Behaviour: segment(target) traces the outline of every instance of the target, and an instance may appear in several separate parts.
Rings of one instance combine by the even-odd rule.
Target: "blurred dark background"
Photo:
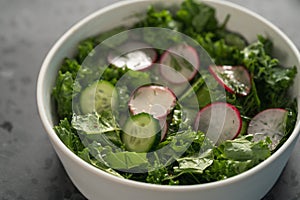
[[[39,118],[36,105],[36,82],[40,67],[45,56],[57,39],[76,22],[94,11],[120,0],[6,0],[0,0],[0,131],[0,200],[39,200],[43,199],[54,200],[72,199],[76,200],[85,199],[73,185],[67,176],[50,143]],[[249,1],[241,0],[229,0],[255,11],[276,25],[288,35],[298,48],[300,47],[300,20],[300,0],[294,0],[253,0]],[[287,199],[292,200],[300,199],[300,141],[297,145],[286,167],[277,183],[264,199],[273,200]]]

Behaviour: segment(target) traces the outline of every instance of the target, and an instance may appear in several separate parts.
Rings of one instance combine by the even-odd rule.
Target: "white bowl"
[[[149,200],[157,199],[162,200],[227,199],[245,199],[253,200],[262,198],[270,189],[275,183],[287,162],[298,138],[300,125],[298,120],[295,129],[292,134],[282,147],[269,158],[255,167],[239,175],[221,181],[197,185],[185,186],[165,186],[149,184],[122,179],[109,174],[94,167],[80,159],[65,146],[53,130],[55,122],[54,111],[51,101],[51,90],[54,85],[58,70],[64,57],[73,55],[78,42],[88,37],[121,25],[130,24],[139,19],[131,17],[136,13],[144,12],[150,4],[160,2],[167,5],[176,3],[179,4],[182,0],[163,1],[153,0],[127,0],[111,5],[92,14],[79,22],[61,37],[53,47],[45,59],[41,68],[37,84],[37,98],[39,113],[46,131],[54,148],[58,155],[69,176],[78,189],[89,199],[113,200],[117,199],[128,200],[138,199]],[[222,21],[229,12],[231,16],[228,26],[229,29],[237,31],[243,35],[250,42],[256,40],[256,34],[264,34],[274,42],[276,55],[285,66],[297,65],[300,72],[300,55],[293,43],[289,40],[285,34],[269,22],[260,16],[246,9],[231,3],[225,1],[211,0],[205,2],[215,8],[217,12],[217,17]],[[300,78],[298,73],[292,93],[297,97],[298,105],[300,105],[299,99],[300,91],[298,87]]]

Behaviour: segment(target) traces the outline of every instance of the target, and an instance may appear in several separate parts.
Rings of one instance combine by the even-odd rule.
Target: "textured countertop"
[[[35,95],[36,91],[36,81],[41,64],[46,54],[57,39],[76,22],[94,11],[119,0],[0,0],[0,129],[0,200],[8,200],[12,199],[23,200],[36,200],[85,199],[77,190],[67,176],[50,143],[39,118],[37,111]],[[300,48],[300,18],[300,0],[253,0],[249,1],[239,0],[231,0],[231,1],[247,7],[263,16],[272,22],[285,32],[296,45]],[[265,198],[277,200],[285,199],[292,200],[300,199],[300,141],[297,145],[289,161],[277,183]]]

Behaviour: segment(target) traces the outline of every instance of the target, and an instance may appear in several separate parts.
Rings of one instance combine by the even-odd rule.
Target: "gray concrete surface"
[[[43,128],[37,112],[35,95],[37,76],[42,62],[46,54],[57,39],[70,27],[80,19],[86,16],[94,11],[119,0],[17,0],[0,0],[0,121],[0,200],[40,200],[85,199],[74,186],[66,174],[51,145]],[[253,0],[249,1],[241,0],[229,0],[251,9],[268,19],[280,28],[293,40],[299,49],[300,46],[300,20],[300,0]],[[299,141],[283,173],[274,187],[264,199],[273,200],[287,199],[292,200],[300,199],[300,143]]]

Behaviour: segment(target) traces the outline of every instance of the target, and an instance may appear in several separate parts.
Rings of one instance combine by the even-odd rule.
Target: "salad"
[[[158,8],[154,6],[149,7],[147,14],[131,27],[119,27],[80,42],[75,56],[64,60],[58,73],[52,96],[54,100],[58,122],[54,129],[61,140],[71,151],[90,164],[106,172],[122,178],[155,184],[172,185],[192,185],[222,180],[244,172],[268,158],[282,145],[293,131],[297,116],[297,107],[296,100],[289,96],[288,90],[292,85],[297,72],[295,66],[283,67],[277,59],[272,56],[272,41],[259,34],[256,41],[250,43],[241,35],[226,28],[230,15],[221,23],[216,19],[214,7],[191,0],[186,0],[177,8]],[[183,42],[178,35],[164,35],[163,42],[167,49],[155,48],[163,43],[158,36],[148,31],[147,27],[160,28],[153,32],[160,34],[159,30],[181,33],[191,38],[192,42]],[[144,30],[138,38],[135,34],[133,41],[125,32],[130,29]],[[95,50],[101,43],[101,59],[96,55]],[[203,49],[209,56],[202,59]],[[108,40],[113,43],[113,47],[106,44]]]

